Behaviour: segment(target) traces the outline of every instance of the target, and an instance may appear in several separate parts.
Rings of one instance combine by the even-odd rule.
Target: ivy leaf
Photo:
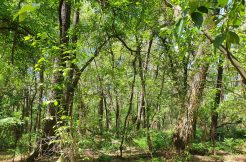
[[[208,13],[208,8],[204,6],[201,6],[197,8],[200,12],[204,13]]]
[[[203,21],[203,15],[201,13],[197,12],[193,12],[192,14],[191,12],[191,16],[192,20],[199,29],[202,25]]]
[[[221,34],[217,36],[216,37],[213,43],[213,44],[215,48],[219,48],[221,44],[222,44],[225,39],[225,34]]]
[[[227,42],[230,44],[239,44],[240,38],[239,37],[235,32],[229,31],[227,37]]]

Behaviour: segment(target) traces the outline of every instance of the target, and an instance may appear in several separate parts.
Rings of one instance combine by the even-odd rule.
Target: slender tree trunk
[[[134,71],[132,84],[131,87],[131,92],[130,96],[129,105],[128,111],[124,121],[122,136],[120,147],[119,146],[120,151],[120,155],[122,158],[123,154],[123,145],[125,140],[127,125],[128,119],[131,113],[133,105],[134,89],[135,85],[136,73],[136,57],[133,61],[133,71]]]
[[[18,32],[14,31],[13,43],[11,53],[11,63],[13,66],[14,62],[14,55],[17,42],[17,37],[18,39],[17,33]],[[19,30],[18,29],[16,26],[17,29],[15,30]]]
[[[138,60],[139,64],[139,74],[141,82],[141,90],[140,105],[138,110],[137,125],[137,130],[139,130],[141,126],[141,121],[143,121],[142,125],[143,125],[144,128],[146,128],[146,101],[145,96],[146,92],[145,85],[145,80],[143,62],[141,55],[141,53],[139,52],[141,49],[140,43],[137,48],[136,56]],[[137,41],[138,43],[138,40]]]
[[[210,136],[213,143],[214,144],[215,144],[216,134],[216,129],[218,125],[218,112],[215,110],[217,109],[219,105],[221,100],[222,88],[223,69],[223,60],[220,56],[218,64],[217,77],[216,88],[216,92],[215,96],[214,105],[212,109],[211,121]]]
[[[42,110],[43,104],[43,100],[44,84],[44,69],[42,66],[41,69],[39,73],[40,80],[38,81],[40,81],[39,90],[39,94],[38,105],[39,103],[38,108],[38,116],[37,114],[38,118],[37,125],[37,130],[40,130],[41,126]]]
[[[85,122],[87,114],[87,110],[85,109],[87,109],[85,104],[83,98],[80,99],[79,110],[79,119],[78,128],[79,128],[78,130],[81,137],[83,137],[86,133],[86,122]]]
[[[149,130],[151,125],[150,124],[150,109],[151,105],[148,101],[146,96],[145,98],[146,112],[146,123],[147,133],[146,131],[147,137],[147,142],[149,150],[151,154],[152,157],[153,145],[152,147],[152,142]],[[149,61],[150,57],[151,49],[153,41],[153,38],[151,38],[149,42],[148,51],[146,57],[144,71],[144,78],[143,76],[144,82],[143,81],[141,83],[143,84],[144,83],[144,88],[145,94],[147,97],[146,88],[146,77],[147,77]]]
[[[116,107],[115,120],[116,134],[117,137],[119,137],[119,133],[120,123],[120,108],[118,99],[118,95],[116,93],[115,103],[116,101]]]
[[[32,97],[30,97],[29,105],[30,115],[30,121],[29,134],[30,132],[29,137],[29,144],[30,148],[29,146],[29,151],[31,151],[32,142],[32,138],[33,122],[33,104],[35,100],[38,89],[37,86],[37,79],[35,75],[35,71],[33,74],[34,82],[34,92],[32,93]],[[30,93],[31,91],[31,86],[30,88]]]
[[[163,92],[164,87],[165,75],[165,71],[164,71],[162,76],[161,85],[160,91],[157,98],[156,109],[156,113],[159,113],[160,111],[160,106],[161,96]],[[157,129],[160,130],[161,128],[161,117],[158,117],[158,120],[156,121],[157,123]]]
[[[107,106],[107,100],[105,94],[103,100],[104,101],[104,105],[106,113],[105,114],[106,122],[106,126],[107,130],[111,129],[111,112],[110,107]]]
[[[103,133],[103,119],[104,107],[103,103],[104,105],[103,101],[104,99],[103,95],[104,95],[102,91],[100,94],[100,99],[98,107],[98,119],[99,133],[101,136]]]
[[[114,86],[113,91],[115,95],[115,125],[116,133],[116,137],[119,138],[119,135],[120,131],[119,133],[120,123],[120,107],[119,103],[118,94],[116,87],[115,88]],[[110,48],[111,60],[112,58],[111,63],[112,61],[113,80],[115,80],[115,55],[112,49],[112,47],[110,44]],[[113,106],[113,100],[111,96],[111,101]]]
[[[103,87],[102,78],[100,77],[100,73],[99,75],[97,64],[95,59],[94,61],[96,68],[98,78],[99,82],[99,95],[100,99],[98,105],[98,118],[99,134],[102,135],[103,133],[103,122],[104,106],[104,94]]]
[[[193,68],[194,72],[193,71],[194,75],[191,80],[190,88],[188,92],[188,100],[185,108],[185,112],[180,114],[182,115],[181,116],[177,122],[175,132],[173,136],[173,139],[174,145],[178,151],[185,149],[188,144],[190,143],[194,136],[195,126],[196,128],[197,113],[202,95],[205,83],[207,73],[209,65],[203,58],[205,58],[207,52],[205,44],[202,43],[199,47],[198,51],[196,55],[196,61],[195,61],[199,66],[197,70],[197,68]]]

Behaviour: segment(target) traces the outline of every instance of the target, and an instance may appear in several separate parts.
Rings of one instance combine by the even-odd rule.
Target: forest
[[[246,12],[245,0],[0,0],[0,161],[24,161],[31,162],[38,161],[75,162],[79,161],[126,162],[145,162],[178,161],[211,162],[215,161],[240,162],[246,162]]]

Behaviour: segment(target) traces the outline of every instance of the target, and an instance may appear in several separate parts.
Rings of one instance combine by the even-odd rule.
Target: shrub
[[[189,152],[194,155],[205,155],[209,154],[209,148],[208,150],[209,146],[205,143],[192,143],[191,147],[189,148]]]
[[[172,132],[168,131],[170,132],[153,132],[152,135],[152,139],[153,147],[154,151],[167,149],[171,147],[172,143]]]
[[[223,150],[228,152],[232,152],[235,153],[240,152],[238,148],[238,147],[242,145],[245,141],[241,139],[225,138],[223,142],[221,142],[217,143],[217,148],[215,149]]]
[[[146,137],[141,137],[143,138],[139,138],[133,139],[134,144],[138,147],[145,150],[146,149],[148,149],[148,146]]]
[[[102,154],[104,155],[101,155],[98,159],[98,161],[103,162],[108,162],[112,161],[112,158],[110,156],[106,155]]]

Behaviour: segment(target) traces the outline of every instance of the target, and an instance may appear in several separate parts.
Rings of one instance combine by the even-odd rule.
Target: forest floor
[[[220,162],[218,161],[229,162],[246,162],[246,143],[244,143],[240,149],[241,154],[236,154],[223,151],[215,151],[214,155],[205,156],[195,155],[193,157],[193,161],[196,162],[194,161],[205,162],[213,162],[217,161]]]
[[[225,152],[227,151],[218,150],[220,151],[215,151],[214,155],[200,156],[202,155],[193,155],[190,161],[195,162],[246,162],[246,143],[244,143],[240,149],[240,154]],[[116,162],[124,162],[129,161],[136,162],[145,161],[145,162],[149,161],[153,161],[150,157],[150,154],[146,153],[147,152],[142,152],[138,150],[136,150],[126,151],[128,150],[124,151],[124,158],[123,160],[119,158],[118,154],[111,154],[107,155],[111,160],[109,161]],[[165,152],[167,153],[161,153],[154,155],[154,161],[164,161],[170,162],[173,161],[172,155],[173,156],[179,156],[176,154],[171,153]],[[101,154],[98,152],[93,151],[88,149],[89,150],[85,150],[84,155],[90,159],[92,159],[87,161],[99,161],[97,160],[96,160]],[[7,152],[0,152],[0,162],[12,162],[13,160],[13,154],[11,154]],[[28,156],[26,155],[17,155],[14,161],[17,162],[24,161],[24,159]],[[46,161],[50,161],[50,160],[45,160],[43,159],[39,161],[45,162]],[[55,161],[59,158],[57,157],[52,160],[51,161]]]

